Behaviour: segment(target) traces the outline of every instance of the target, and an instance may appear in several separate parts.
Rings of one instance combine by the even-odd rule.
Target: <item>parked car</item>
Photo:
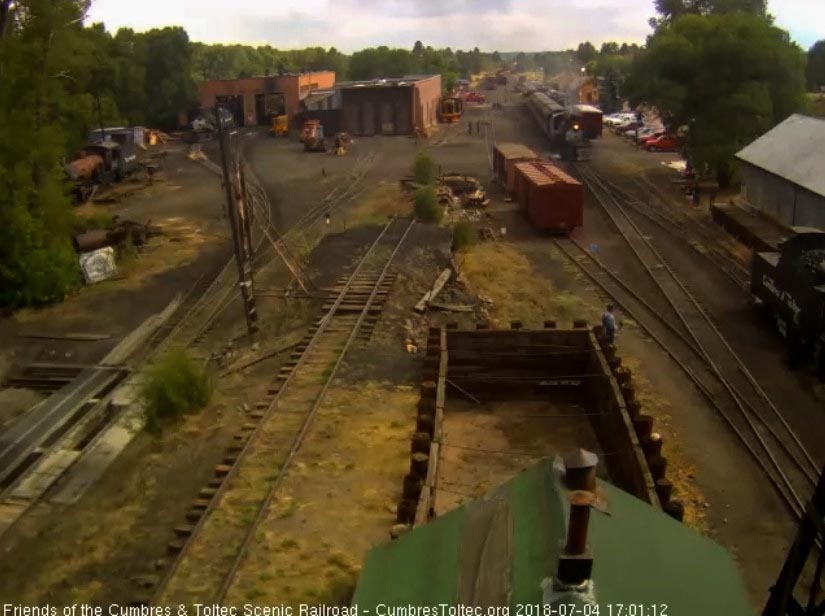
[[[656,139],[666,134],[664,129],[657,127],[647,127],[639,130],[638,135],[631,138],[634,143],[638,145],[643,145],[648,139]]]
[[[614,129],[617,134],[620,135],[629,130],[634,130],[642,125],[643,124],[635,120],[628,120],[616,126]]]
[[[481,93],[471,91],[466,95],[465,100],[466,102],[481,103],[485,103],[487,99],[485,95]]]
[[[614,127],[626,122],[635,120],[636,118],[634,113],[621,112],[608,115],[604,119],[604,123],[610,126]]]
[[[664,151],[675,151],[676,147],[676,141],[674,137],[666,135],[662,135],[658,137],[649,139],[644,142],[646,149],[651,152]]]

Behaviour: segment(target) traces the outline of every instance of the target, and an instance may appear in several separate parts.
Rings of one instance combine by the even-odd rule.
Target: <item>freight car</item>
[[[493,163],[494,173],[497,178],[511,195],[514,189],[515,175],[515,164],[527,160],[538,160],[539,156],[531,149],[521,144],[513,143],[500,143],[495,146],[493,152]]]
[[[781,243],[778,252],[759,252],[754,255],[752,266],[751,290],[757,303],[774,319],[780,332],[787,339],[788,359],[791,367],[798,367],[811,360],[815,362],[819,378],[825,381],[825,232],[817,229],[797,228],[795,234]]]
[[[567,235],[574,229],[583,226],[583,187],[579,182],[551,163],[544,161],[526,161],[515,163],[515,178],[513,196],[522,211],[534,227],[539,231]]]
[[[560,104],[554,100],[548,95],[542,92],[533,92],[527,96],[527,105],[543,133],[554,143],[563,142],[568,127],[569,121],[567,110]]]
[[[578,104],[571,107],[571,117],[574,123],[578,123],[587,139],[595,139],[602,136],[603,128],[603,114],[601,110],[590,105]]]

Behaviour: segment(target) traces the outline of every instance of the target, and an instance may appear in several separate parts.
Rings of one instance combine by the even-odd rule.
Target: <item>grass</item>
[[[572,292],[556,290],[548,279],[535,271],[529,259],[512,245],[498,242],[488,242],[475,245],[457,253],[461,271],[472,291],[489,298],[493,301],[492,319],[494,324],[506,326],[513,320],[521,320],[528,326],[538,327],[545,319],[559,319],[559,327],[570,326],[571,319],[580,318],[592,320],[598,311]]]
[[[212,391],[212,383],[205,370],[189,357],[183,349],[171,349],[164,354],[146,371],[140,387],[140,393],[146,417],[147,428],[151,431],[159,432],[165,422],[176,419],[185,413],[201,409],[208,404]]]
[[[408,213],[410,207],[409,199],[403,192],[399,184],[395,183],[385,183],[377,186],[360,198],[352,214],[352,223],[357,224],[383,224],[392,215]]]
[[[95,230],[108,229],[112,227],[114,223],[114,217],[106,207],[88,203],[73,209],[74,221],[73,225],[76,232],[81,233]]]
[[[478,242],[478,232],[475,226],[470,221],[461,221],[456,224],[453,229],[453,250],[459,250],[474,245]]]
[[[422,150],[415,157],[412,170],[415,182],[421,185],[428,185],[433,183],[436,178],[436,169],[434,161],[428,153]]]

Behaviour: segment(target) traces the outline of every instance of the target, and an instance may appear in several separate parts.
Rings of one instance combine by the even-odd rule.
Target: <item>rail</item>
[[[770,462],[767,466],[756,453],[751,443],[745,443],[748,449],[769,477],[786,503],[796,516],[801,515],[802,505],[796,489],[777,458],[777,452],[766,442],[763,433],[773,438],[795,468],[812,484],[815,479],[817,466],[787,422],[702,307],[676,273],[638,227],[617,197],[593,170],[578,166],[580,175],[658,289],[672,308],[692,342],[688,347],[701,361],[728,395]],[[732,359],[760,401],[770,409],[769,419],[759,412],[740,387],[733,382],[735,375],[724,373],[724,361]],[[723,411],[717,401],[712,402],[733,428],[733,417]],[[787,443],[774,426],[776,420],[793,443]],[[721,344],[724,358],[707,347]],[[705,393],[712,393],[713,388],[706,383],[699,388]],[[740,429],[733,429],[744,443],[747,439]],[[658,319],[662,319],[661,315],[653,311]]]
[[[263,412],[258,422],[242,446],[231,466],[219,485],[205,510],[193,527],[188,538],[169,566],[155,590],[152,601],[155,605],[160,601],[210,516],[220,505],[235,476],[255,444],[264,426],[272,415],[294,379],[308,361],[314,349],[322,344],[327,330],[333,332],[338,330],[330,327],[333,323],[342,323],[347,320],[343,317],[336,318],[336,313],[347,298],[351,288],[363,271],[368,260],[376,258],[377,248],[385,244],[390,228],[404,223],[404,219],[392,218],[382,230],[360,259],[329,309],[320,320],[316,329],[297,362]],[[299,422],[277,474],[256,507],[254,519],[244,531],[238,549],[225,571],[216,580],[216,601],[222,601],[231,586],[237,572],[255,536],[256,530],[265,516],[274,497],[303,442],[315,415],[350,346],[357,336],[394,259],[414,225],[413,219],[398,237],[391,237],[392,252],[385,260],[370,293],[354,323],[347,325],[350,329],[343,346],[335,346],[336,358],[334,365],[322,374],[322,380],[309,408],[294,420]],[[213,563],[216,567],[223,568],[220,563]]]

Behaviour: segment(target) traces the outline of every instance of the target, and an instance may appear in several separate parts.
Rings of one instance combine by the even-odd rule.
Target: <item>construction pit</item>
[[[623,366],[613,346],[601,346],[597,333],[578,320],[570,330],[558,330],[554,321],[547,321],[543,330],[526,330],[516,321],[509,330],[489,330],[483,323],[475,330],[460,330],[454,325],[430,329],[420,392],[416,429],[411,445],[410,472],[404,477],[402,498],[398,508],[396,533],[403,532],[405,525],[420,525],[488,492],[491,488],[545,457],[583,449],[599,452],[599,476],[680,520],[684,506],[672,497],[672,484],[665,476],[667,461],[662,455],[662,437],[653,431],[653,418],[645,414],[636,398],[631,370]]]

